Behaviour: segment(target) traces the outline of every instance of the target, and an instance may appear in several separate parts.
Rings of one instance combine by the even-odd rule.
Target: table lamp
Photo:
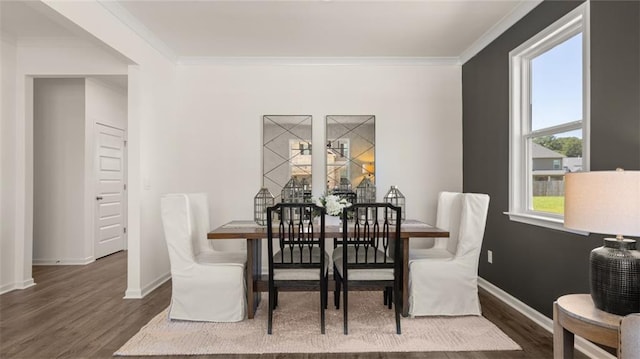
[[[603,234],[615,234],[617,238],[604,238],[604,246],[592,250],[590,256],[590,291],[595,307],[612,314],[623,315],[640,311],[640,252],[636,249],[637,241],[622,236],[640,236],[640,171],[625,171],[619,169],[615,171],[603,171],[568,173],[565,177],[565,203],[564,224],[567,228]]]

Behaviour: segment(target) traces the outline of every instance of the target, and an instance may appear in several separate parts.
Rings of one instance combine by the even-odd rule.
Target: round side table
[[[619,328],[621,316],[616,315],[605,312],[596,308],[589,294],[573,294],[560,297],[554,302],[553,309],[554,330],[553,337],[553,350],[555,359],[562,358],[573,358],[574,346],[574,336],[577,335],[593,342],[613,348],[618,348],[619,338]]]

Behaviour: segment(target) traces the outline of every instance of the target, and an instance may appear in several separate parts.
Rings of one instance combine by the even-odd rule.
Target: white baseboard
[[[144,287],[142,288],[128,288],[125,293],[124,299],[141,299],[163,284],[171,278],[170,272],[168,272],[156,279]]]
[[[35,285],[33,278],[29,278],[21,283],[10,283],[0,286],[0,295],[7,293],[14,290],[21,289],[25,289]]]
[[[10,283],[0,286],[0,295],[7,293],[15,289],[17,289],[15,285],[15,283]]]
[[[127,289],[125,292],[125,297],[124,295],[123,299],[139,299],[143,298],[141,289]]]
[[[95,260],[94,256],[90,256],[85,258],[76,258],[54,259],[33,259],[32,264],[35,265],[86,265],[94,262]]]
[[[491,283],[480,277],[478,279],[478,285],[485,290],[525,316],[533,321],[544,329],[553,334],[553,320],[547,317]],[[591,358],[598,359],[615,359],[615,356],[614,356],[592,343],[576,335],[574,348]]]

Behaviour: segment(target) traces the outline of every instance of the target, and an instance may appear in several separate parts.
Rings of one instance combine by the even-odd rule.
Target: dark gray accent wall
[[[640,170],[640,19],[640,2],[634,1],[591,1],[591,8],[591,131],[591,170],[609,170],[617,167]]]
[[[565,293],[589,293],[589,252],[602,244],[602,235],[583,236],[510,221],[504,213],[509,209],[509,52],[579,5],[580,1],[544,1],[512,27],[462,66],[463,97],[463,191],[489,193],[491,199],[479,270],[479,275],[541,313],[551,317],[553,300]],[[591,1],[591,170],[605,170],[620,167],[632,170],[640,170],[640,1]],[[487,250],[493,250],[493,264],[487,263]]]

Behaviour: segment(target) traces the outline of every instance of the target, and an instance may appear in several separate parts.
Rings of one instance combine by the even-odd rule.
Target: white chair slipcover
[[[632,313],[622,318],[619,333],[620,342],[619,347],[619,359],[640,359],[640,313]]]
[[[489,202],[489,196],[485,194],[443,192],[439,194],[436,227],[450,231],[450,238],[437,238],[433,249],[411,249],[409,264],[409,312],[410,316],[443,315],[447,316],[460,315],[480,315],[481,311],[477,288],[477,275],[480,252],[485,228]]]
[[[206,193],[189,193],[185,194],[189,200],[192,217],[192,226],[194,245],[194,254],[199,262],[219,262],[246,263],[246,249],[238,250],[229,250],[230,245],[218,245],[222,242],[228,243],[242,241],[241,239],[217,240],[211,240],[207,239],[207,233],[211,230],[208,203],[208,197]],[[237,243],[234,247],[239,247]]]
[[[242,321],[246,315],[245,264],[239,261],[227,260],[224,253],[216,253],[212,251],[212,255],[205,261],[196,260],[196,239],[198,225],[192,210],[189,196],[185,194],[173,194],[161,197],[161,214],[171,265],[172,287],[172,296],[169,317],[173,319],[199,321],[228,322]]]

